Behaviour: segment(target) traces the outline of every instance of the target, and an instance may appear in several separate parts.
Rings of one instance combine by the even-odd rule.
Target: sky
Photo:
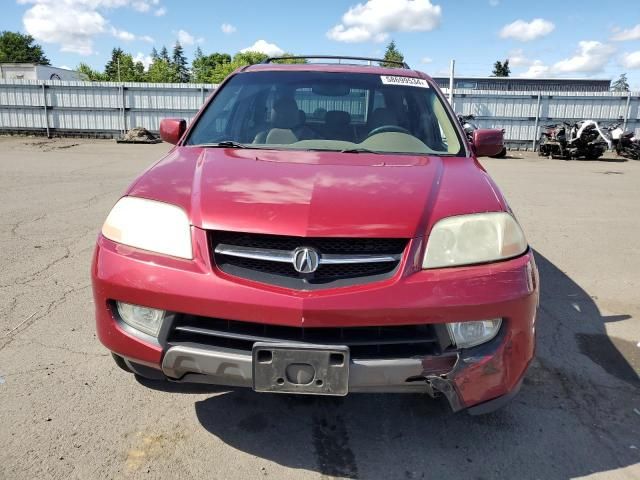
[[[633,90],[640,90],[640,0],[622,0],[609,4],[600,0],[557,1],[535,0],[347,0],[296,1],[282,0],[269,2],[256,0],[0,0],[3,5],[0,29],[30,33],[43,47],[53,66],[74,68],[81,62],[103,69],[113,47],[119,46],[144,63],[149,61],[152,47],[172,46],[178,39],[190,59],[197,45],[206,53],[223,52],[233,54],[244,49],[258,50],[274,56],[282,52],[382,57],[387,42],[393,39],[411,67],[435,76],[448,74],[450,59],[456,59],[456,73],[460,75],[489,76],[495,61],[509,58],[513,76],[540,77],[605,78],[615,79],[625,71]]]

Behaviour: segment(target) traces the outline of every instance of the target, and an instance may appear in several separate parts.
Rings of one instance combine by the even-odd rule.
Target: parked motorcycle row
[[[634,137],[634,132],[625,132],[618,122],[605,128],[601,127],[594,120],[584,120],[573,124],[563,122],[553,125],[544,126],[539,141],[538,154],[541,156],[567,160],[580,158],[589,159],[596,159],[600,157],[609,149],[614,149],[618,155],[629,159],[640,160],[640,139]]]

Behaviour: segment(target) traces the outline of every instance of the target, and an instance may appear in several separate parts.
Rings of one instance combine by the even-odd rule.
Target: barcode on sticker
[[[388,85],[395,85],[410,86],[422,88],[429,88],[429,84],[426,80],[419,78],[399,76],[381,76],[381,80],[383,84]]]

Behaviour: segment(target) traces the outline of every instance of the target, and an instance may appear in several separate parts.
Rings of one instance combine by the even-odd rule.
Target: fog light
[[[452,339],[458,348],[469,348],[489,341],[496,336],[503,320],[501,318],[486,320],[449,323],[447,324],[447,328]]]
[[[122,320],[128,325],[137,330],[157,338],[159,333],[166,311],[120,302],[116,302],[118,312]]]

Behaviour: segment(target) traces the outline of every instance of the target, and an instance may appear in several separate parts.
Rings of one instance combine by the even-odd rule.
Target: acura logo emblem
[[[319,263],[319,255],[317,251],[309,247],[298,247],[293,252],[293,257],[292,261],[295,270],[300,273],[312,273],[317,270]]]

